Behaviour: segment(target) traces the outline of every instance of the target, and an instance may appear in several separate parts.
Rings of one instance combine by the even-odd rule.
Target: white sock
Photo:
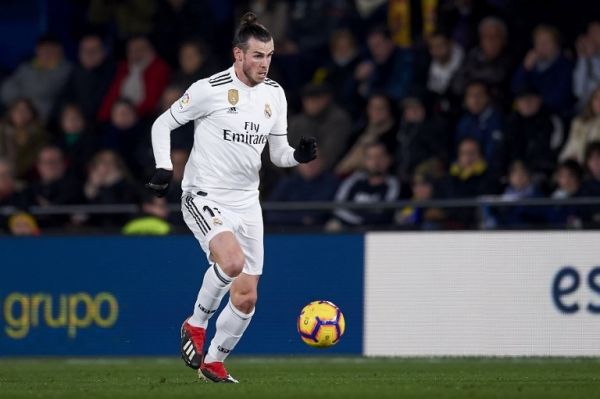
[[[230,300],[227,305],[221,312],[216,323],[216,332],[205,358],[205,363],[219,362],[223,362],[234,348],[241,338],[245,330],[248,326],[254,313],[254,309],[250,314],[246,314],[235,308]]]
[[[217,264],[213,263],[211,267],[209,267],[204,276],[201,288],[200,288],[195,305],[193,314],[188,321],[191,326],[206,328],[209,320],[218,308],[223,297],[228,291],[234,278],[227,276]]]

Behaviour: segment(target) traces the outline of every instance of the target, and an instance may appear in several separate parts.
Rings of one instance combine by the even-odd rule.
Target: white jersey
[[[293,157],[294,149],[289,146],[287,139],[287,101],[283,89],[275,82],[269,79],[253,87],[249,87],[238,79],[233,67],[205,79],[200,80],[191,85],[182,97],[157,119],[152,128],[152,142],[157,168],[172,169],[170,157],[170,131],[190,121],[194,121],[194,145],[185,169],[182,185],[183,192],[193,192],[199,190],[230,190],[257,193],[259,182],[259,171],[261,167],[261,154],[268,140],[271,160],[275,165],[282,167],[294,166],[298,164]]]

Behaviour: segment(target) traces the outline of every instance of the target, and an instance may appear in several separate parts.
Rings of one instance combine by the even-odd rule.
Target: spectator
[[[376,28],[369,33],[367,39],[367,43],[370,55],[370,59],[362,62],[357,66],[355,73],[355,78],[359,83],[359,92],[364,97],[368,97],[375,92],[382,92],[387,94],[391,98],[396,101],[402,100],[407,94],[410,87],[413,73],[413,55],[409,49],[402,49],[397,47],[386,28]]]
[[[46,146],[40,150],[37,159],[37,168],[39,179],[28,187],[26,190],[27,203],[31,206],[45,207],[55,205],[81,204],[83,199],[80,186],[70,178],[66,176],[66,164],[62,150],[56,146]],[[42,228],[64,226],[69,219],[62,215],[40,215],[37,220]]]
[[[155,52],[153,47],[149,40],[141,35],[130,39],[127,43],[127,51],[126,60],[119,63],[116,74],[102,103],[99,113],[99,119],[106,122],[110,117],[112,106],[119,98],[126,98],[134,104],[140,117],[147,117],[156,110],[162,93],[168,84],[170,77],[170,68]]]
[[[459,141],[457,161],[450,168],[449,176],[442,182],[440,188],[442,196],[448,198],[474,198],[484,195],[497,194],[498,188],[497,178],[491,172],[481,152],[481,148],[479,143],[475,138],[467,137]],[[475,209],[471,208],[452,208],[446,212],[447,222],[449,227],[460,228],[474,227],[477,219]]]
[[[552,194],[552,198],[558,198],[558,199],[574,197],[579,193],[581,186],[583,175],[583,170],[577,161],[573,160],[566,160],[558,166],[555,177],[555,181],[557,186],[555,190]]]
[[[79,42],[78,63],[74,68],[70,75],[63,92],[62,97],[63,103],[69,103],[78,104],[86,118],[91,121],[95,119],[102,102],[106,94],[115,73],[115,65],[112,59],[108,55],[103,43],[101,35],[95,34],[86,34]]]
[[[167,201],[165,198],[158,198],[152,195],[148,195],[144,200],[142,204],[142,214],[136,217],[124,225],[122,229],[122,234],[127,235],[149,235],[160,236],[169,234],[172,229],[167,220],[169,216],[169,211]]]
[[[503,21],[495,17],[487,17],[479,23],[479,45],[468,52],[463,66],[457,73],[451,84],[453,92],[456,96],[463,97],[467,86],[471,82],[476,80],[484,83],[489,87],[492,98],[497,105],[504,106],[508,104],[507,94],[514,61],[507,51],[507,28]]]
[[[443,217],[443,213],[439,208],[419,207],[419,201],[425,201],[434,199],[435,187],[435,182],[433,178],[426,174],[416,173],[412,182],[412,199],[414,203],[401,209],[396,215],[396,222],[400,225],[406,227],[417,227],[426,230],[436,230],[440,228]]]
[[[474,0],[455,0],[445,1],[441,0],[437,10],[437,24],[440,30],[444,32],[454,41],[464,49],[469,49],[476,44],[478,23],[487,15],[489,15],[490,11],[489,2]]]
[[[508,119],[506,130],[507,145],[510,159],[526,161],[533,173],[545,178],[551,176],[556,167],[559,150],[564,138],[563,125],[561,119],[555,115],[550,114],[542,105],[542,99],[538,92],[533,89],[526,89],[516,95],[515,109]]]
[[[15,175],[17,179],[28,179],[33,173],[33,168],[37,154],[42,146],[48,142],[49,137],[43,129],[36,110],[32,102],[24,99],[14,101],[9,107],[5,117],[0,124],[0,156],[7,158],[12,165]]]
[[[297,145],[301,136],[310,134],[316,138],[321,152],[327,155],[327,160],[324,166],[326,170],[331,170],[346,150],[348,140],[351,133],[351,120],[347,113],[333,102],[331,88],[324,84],[309,84],[303,90],[302,96],[303,112],[290,118],[288,133],[289,142],[293,146]]]
[[[509,167],[508,184],[500,198],[505,201],[513,201],[532,198],[539,198],[543,196],[534,183],[531,171],[523,161],[515,161]],[[494,220],[486,222],[489,228],[491,223],[505,227],[531,227],[545,222],[546,218],[545,211],[538,207],[517,206],[497,207],[496,210]]]
[[[183,179],[184,170],[189,156],[189,150],[179,148],[173,148],[171,152],[171,157],[173,168],[173,175],[169,190],[165,196],[166,200],[169,204],[175,204],[180,205],[183,193],[181,184]],[[186,226],[181,212],[173,212],[175,213],[170,213],[167,220],[173,227],[184,227]]]
[[[468,137],[477,140],[481,148],[488,167],[496,172],[502,172],[504,165],[504,138],[501,113],[492,105],[487,86],[482,82],[471,82],[466,86],[465,98],[464,102],[466,111],[460,119],[458,123],[455,141],[459,142]]]
[[[214,61],[214,57],[210,54],[205,43],[198,39],[192,39],[182,43],[179,49],[178,59],[179,63],[179,69],[174,74],[171,84],[181,87],[185,89],[198,80],[208,77],[220,70]]]
[[[213,44],[219,39],[214,36],[219,36],[216,30],[217,26],[209,1],[195,0],[160,0],[159,7],[154,19],[154,28],[152,32],[152,37],[158,52],[170,65],[175,65],[178,59],[181,60],[181,51],[178,56],[178,51],[183,40],[196,37],[210,38]]]
[[[560,160],[564,161],[568,159],[573,159],[579,162],[584,162],[585,146],[591,142],[600,140],[600,85],[592,94],[583,110],[572,122],[567,142],[563,150],[560,155]]]
[[[87,181],[84,186],[84,195],[88,204],[97,205],[134,204],[138,202],[139,196],[137,188],[133,185],[129,174],[122,159],[114,151],[108,150],[102,150],[94,156],[90,163]],[[106,215],[90,218],[90,224],[98,226],[122,226],[126,221],[127,217],[120,214]]]
[[[542,97],[544,105],[552,112],[568,116],[573,105],[572,84],[573,67],[571,63],[562,53],[560,42],[560,35],[556,28],[545,25],[540,25],[533,31],[533,47],[526,55],[521,66],[517,70],[512,82],[513,93],[528,87],[532,87],[539,91]]]
[[[57,139],[57,143],[60,147],[65,155],[67,163],[69,175],[77,180],[82,181],[84,180],[88,162],[96,152],[99,147],[98,137],[88,127],[81,108],[74,104],[66,104],[61,111],[60,116],[60,134]]]
[[[10,233],[15,236],[37,236],[41,235],[41,231],[35,218],[29,214],[24,212],[19,212],[10,216],[8,223]]]
[[[0,89],[1,102],[6,106],[22,98],[28,98],[33,102],[42,120],[47,120],[67,80],[72,68],[71,64],[64,58],[62,45],[57,39],[50,35],[45,35],[38,40],[35,50],[35,55],[32,61],[23,64],[7,79],[3,83]]]
[[[16,207],[14,208],[22,207],[24,204],[23,198],[21,194],[17,189],[17,184],[15,180],[12,165],[7,159],[0,157],[0,208],[5,207]],[[7,221],[5,216],[0,211],[0,232],[8,228]]]
[[[102,148],[113,150],[122,158],[126,160],[128,168],[138,175],[145,163],[140,150],[144,143],[145,133],[137,115],[135,106],[128,100],[124,99],[120,99],[113,103],[111,114],[110,122],[105,128],[100,139]]]
[[[429,67],[427,82],[427,89],[439,96],[447,96],[449,87],[452,80],[461,67],[464,57],[464,52],[462,48],[453,42],[446,36],[443,33],[437,32],[432,34],[428,41],[428,47],[431,60]]]
[[[367,144],[364,148],[364,160],[363,171],[356,172],[342,182],[336,194],[336,202],[367,203],[373,204],[396,201],[399,197],[400,187],[398,182],[389,172],[392,160],[384,144],[379,142]],[[331,231],[338,229],[343,225],[356,226],[378,226],[389,225],[393,222],[394,212],[389,209],[373,209],[351,210],[340,208],[334,212],[335,218],[328,222],[327,229]]]
[[[315,72],[313,80],[317,82],[326,82],[334,89],[334,100],[352,114],[358,112],[361,100],[357,90],[357,85],[354,79],[354,72],[362,59],[356,40],[351,30],[347,29],[341,29],[334,32],[331,37],[329,45],[329,60]]]
[[[586,148],[585,161],[585,167],[587,172],[587,176],[583,181],[579,194],[583,197],[600,197],[600,141],[591,142]],[[584,220],[593,223],[594,227],[600,225],[600,206],[596,205],[595,206],[581,207]]]
[[[578,38],[576,44],[577,53],[578,57],[574,71],[573,80],[573,91],[579,102],[579,108],[583,108],[593,91],[600,86],[600,20],[592,21],[588,26],[587,33]]]
[[[395,118],[394,105],[387,96],[380,94],[374,94],[369,99],[367,106],[367,125],[354,144],[341,161],[337,165],[334,172],[338,175],[346,176],[361,168],[364,162],[364,148],[366,144],[381,141],[387,144],[388,152],[393,152],[395,145],[395,135],[397,130],[397,126]]]
[[[427,112],[422,100],[417,97],[408,97],[402,103],[402,121],[395,137],[395,159],[398,175],[402,182],[409,182],[417,166],[429,160],[436,159],[442,162],[447,162],[448,158],[448,153],[446,149],[449,142],[448,136],[445,131],[445,124],[441,119],[435,116],[427,117]]]
[[[305,164],[301,164],[296,167],[291,175],[280,180],[269,197],[269,201],[286,202],[301,202],[328,201],[333,200],[339,182],[333,174],[324,169],[324,162],[321,154],[314,161]],[[266,221],[271,224],[277,225],[298,226],[316,226],[324,224],[329,217],[330,212],[326,211],[306,211],[269,211],[266,216]]]

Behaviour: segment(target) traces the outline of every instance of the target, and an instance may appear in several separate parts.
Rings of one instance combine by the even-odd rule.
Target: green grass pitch
[[[250,358],[238,357],[228,362],[229,371],[240,380],[240,384],[216,384],[199,381],[194,371],[185,367],[181,361],[173,358],[97,359],[0,359],[0,398],[191,398],[239,399],[266,398],[515,398],[587,398],[600,397],[600,359],[496,359],[478,358],[456,359],[395,359],[327,357],[311,358],[298,357],[264,358]]]

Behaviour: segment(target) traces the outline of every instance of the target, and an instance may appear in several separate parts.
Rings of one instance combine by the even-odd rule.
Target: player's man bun
[[[272,40],[272,36],[268,30],[261,24],[257,22],[257,16],[252,12],[247,12],[242,17],[239,25],[235,33],[233,43],[233,47],[237,47],[246,50],[248,40],[252,37],[260,41],[265,42]]]

